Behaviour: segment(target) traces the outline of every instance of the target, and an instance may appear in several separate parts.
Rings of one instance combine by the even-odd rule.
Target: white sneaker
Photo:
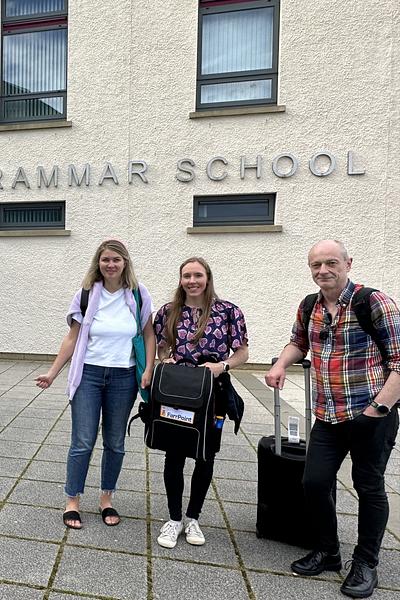
[[[163,547],[168,548],[173,548],[176,546],[177,540],[183,529],[183,525],[182,521],[177,521],[169,520],[164,524],[160,530],[160,534],[157,540],[158,544]]]
[[[185,529],[186,540],[189,544],[196,545],[203,545],[205,542],[205,538],[201,530],[197,519],[190,520]]]

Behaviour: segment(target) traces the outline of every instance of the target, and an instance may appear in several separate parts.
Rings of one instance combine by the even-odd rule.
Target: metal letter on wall
[[[240,178],[243,179],[245,178],[245,170],[248,169],[256,169],[256,177],[258,180],[261,176],[261,167],[262,159],[261,155],[257,155],[256,159],[256,163],[246,163],[246,157],[241,155],[240,160]]]
[[[316,176],[320,177],[324,177],[329,175],[333,172],[336,167],[336,160],[334,155],[327,151],[323,151],[315,154],[310,158],[309,165],[310,171]],[[325,156],[329,159],[330,163],[328,168],[324,171],[319,170],[316,165],[316,161],[320,156]]]
[[[79,187],[82,183],[82,182],[85,177],[85,185],[89,187],[90,181],[90,164],[86,163],[83,171],[81,177],[78,176],[76,168],[74,164],[68,165],[68,186],[72,186],[73,182]]]
[[[112,179],[117,186],[119,183],[117,176],[113,167],[111,163],[110,162],[106,162],[106,164],[101,175],[99,180],[98,185],[102,185],[105,178],[106,179]]]
[[[177,164],[177,168],[179,172],[175,174],[176,180],[183,182],[188,182],[193,180],[195,176],[194,171],[191,167],[195,167],[195,162],[189,158],[186,158],[179,160]],[[183,173],[187,173],[187,176],[184,176]]]
[[[28,188],[30,188],[30,184],[23,168],[24,167],[19,167],[16,173],[11,186],[14,190],[15,188],[17,183],[22,183]]]
[[[146,162],[142,160],[130,160],[128,163],[128,183],[130,184],[132,183],[133,175],[138,175],[144,183],[148,183],[148,178],[144,175],[148,168]],[[135,164],[141,167],[139,168],[135,168]]]
[[[2,170],[0,170],[0,179],[2,178],[3,174]],[[2,190],[4,189],[2,184],[0,181],[0,189]]]
[[[299,165],[299,161],[293,154],[289,153],[282,153],[276,156],[275,156],[272,162],[272,167],[273,173],[277,176],[281,178],[287,178],[293,176],[297,170]],[[292,164],[290,170],[285,172],[280,170],[278,164],[280,160],[286,158],[290,160]]]
[[[358,169],[354,168],[354,158],[353,153],[352,151],[348,151],[347,160],[347,171],[348,175],[362,175],[366,172],[365,168],[360,168]]]
[[[228,163],[227,161],[224,157],[218,156],[209,160],[206,167],[206,172],[209,179],[215,181],[221,181],[225,179],[227,175],[227,174],[226,170],[219,175],[213,175],[211,170],[214,163],[217,162],[221,162],[225,165],[229,164]]]
[[[44,183],[45,187],[49,187],[53,180],[54,187],[58,187],[58,175],[59,169],[57,165],[54,165],[51,172],[49,179],[47,178],[44,167],[40,166],[37,167],[37,188],[41,188],[42,181]]]

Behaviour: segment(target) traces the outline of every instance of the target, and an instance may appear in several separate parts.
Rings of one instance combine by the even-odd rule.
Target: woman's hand
[[[166,358],[161,360],[162,363],[170,363],[175,364],[176,362],[176,360],[174,358],[170,357]]]
[[[33,380],[36,381],[36,385],[42,389],[46,389],[50,387],[53,382],[55,378],[55,376],[50,375],[52,374],[47,373],[47,374],[40,375]]]
[[[214,378],[216,378],[220,376],[223,372],[224,371],[224,367],[223,362],[213,363],[215,362],[206,362],[198,366],[209,368],[213,374]]]
[[[141,389],[144,389],[150,386],[152,375],[152,369],[146,369],[143,373],[141,381],[141,386],[140,384]]]

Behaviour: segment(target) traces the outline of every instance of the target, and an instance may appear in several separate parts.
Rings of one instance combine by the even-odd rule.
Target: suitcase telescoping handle
[[[295,364],[301,364],[304,370],[305,386],[305,414],[306,436],[306,449],[308,446],[311,429],[311,397],[310,374],[311,363],[307,358]],[[275,453],[280,456],[282,452],[281,431],[281,416],[280,393],[279,388],[274,388],[274,418],[275,440]],[[277,362],[278,358],[274,357],[272,360],[272,365]]]

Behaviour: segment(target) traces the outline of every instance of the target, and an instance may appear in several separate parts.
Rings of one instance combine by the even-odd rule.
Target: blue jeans
[[[101,414],[102,422],[103,452],[101,466],[101,491],[110,493],[115,491],[125,452],[124,445],[127,422],[137,394],[138,388],[135,375],[135,367],[128,368],[104,367],[84,364],[82,380],[71,402],[72,430],[70,447],[67,462],[67,479],[65,489],[66,496],[75,497],[83,493],[91,455],[96,441]]]

